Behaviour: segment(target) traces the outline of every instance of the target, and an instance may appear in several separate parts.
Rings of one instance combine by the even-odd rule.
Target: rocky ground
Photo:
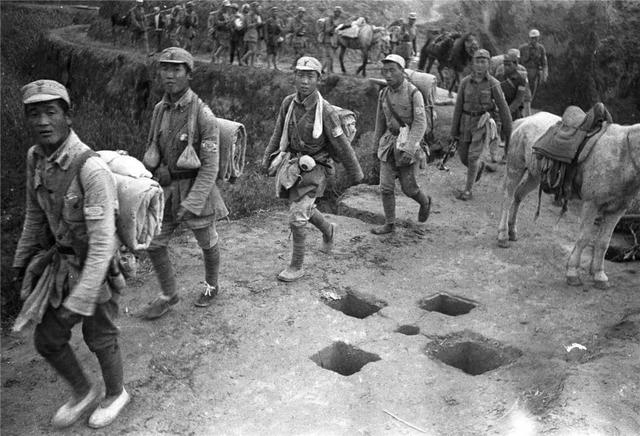
[[[178,234],[170,251],[177,271],[182,300],[168,315],[151,323],[135,315],[157,294],[159,285],[145,260],[121,301],[121,345],[125,362],[125,384],[133,400],[120,419],[105,431],[91,431],[81,421],[66,432],[70,434],[218,434],[243,435],[276,434],[367,435],[390,434],[471,435],[634,435],[640,433],[640,272],[638,263],[605,263],[612,285],[609,290],[596,290],[584,271],[585,285],[577,288],[564,284],[564,266],[578,231],[577,204],[562,220],[548,197],[543,198],[541,217],[534,223],[535,196],[526,198],[520,211],[520,239],[505,250],[496,245],[503,167],[481,179],[470,202],[459,202],[452,195],[464,182],[464,169],[455,157],[446,172],[431,165],[419,175],[420,184],[433,199],[432,215],[424,226],[416,224],[417,205],[398,191],[399,228],[392,236],[374,236],[369,229],[383,218],[377,187],[361,185],[346,191],[331,219],[338,224],[336,247],[331,256],[319,252],[320,232],[308,229],[305,279],[289,285],[276,281],[276,275],[289,261],[291,243],[284,211],[260,212],[247,219],[219,223],[222,260],[221,293],[208,310],[193,307],[203,279],[202,255],[190,232]],[[8,435],[51,434],[50,417],[68,395],[67,387],[34,350],[31,330],[2,337],[2,433]],[[99,366],[76,329],[72,344],[93,380],[100,384]],[[439,107],[443,121],[451,109]]]

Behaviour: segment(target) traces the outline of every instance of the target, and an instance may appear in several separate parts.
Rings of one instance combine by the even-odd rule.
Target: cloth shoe
[[[168,299],[159,296],[147,306],[142,313],[142,317],[148,320],[156,319],[162,316],[168,312],[173,305],[177,304],[179,300],[179,296],[177,294]]]
[[[96,429],[107,426],[115,420],[123,409],[130,401],[130,397],[126,390],[123,387],[121,394],[113,400],[110,404],[106,405],[104,400],[91,415],[88,422],[89,427]]]
[[[473,197],[472,192],[470,191],[460,191],[456,196],[456,198],[463,201],[467,201],[472,199]]]
[[[194,304],[197,307],[206,307],[210,306],[213,300],[218,293],[218,289],[214,286],[209,285],[207,282],[204,282],[204,289],[202,294],[198,298]]]
[[[78,419],[92,407],[99,395],[99,390],[96,386],[92,386],[88,393],[80,400],[76,402],[75,398],[70,399],[70,400],[58,409],[52,419],[52,425],[57,428],[65,428],[70,426],[75,423]]]
[[[430,196],[426,196],[424,193],[420,192],[415,199],[420,205],[418,216],[418,221],[422,223],[426,222],[429,217],[430,213],[431,206],[432,200]]]
[[[371,233],[378,235],[386,234],[394,232],[395,228],[394,224],[387,223],[381,226],[375,227],[371,229]]]
[[[280,280],[286,282],[292,282],[297,280],[304,276],[305,272],[303,267],[297,269],[289,265],[287,268],[279,273],[277,277]]]

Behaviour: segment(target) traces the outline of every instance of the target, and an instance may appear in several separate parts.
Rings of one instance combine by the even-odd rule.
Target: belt
[[[480,116],[484,114],[485,112],[489,112],[487,111],[469,111],[463,110],[462,112],[467,115],[474,116]]]
[[[68,247],[57,245],[56,246],[57,251],[61,254],[68,255],[75,255],[75,252],[72,247]]]
[[[172,180],[193,179],[197,177],[199,171],[193,170],[190,171],[170,172],[171,178]]]

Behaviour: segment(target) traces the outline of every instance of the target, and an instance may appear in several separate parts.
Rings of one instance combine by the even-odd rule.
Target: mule
[[[339,58],[341,69],[343,74],[346,74],[346,70],[344,64],[344,56],[347,49],[353,49],[360,50],[362,55],[362,63],[356,72],[356,76],[362,72],[363,77],[366,77],[366,68],[369,58],[369,52],[373,49],[378,47],[381,41],[385,37],[386,29],[383,27],[377,27],[366,23],[360,27],[357,38],[348,38],[341,35],[338,36]]]
[[[418,70],[423,70],[427,73],[430,73],[433,64],[437,59],[438,63],[437,70],[442,84],[445,82],[443,73],[443,69],[448,66],[451,55],[451,51],[455,40],[461,37],[461,33],[456,33],[444,32],[446,33],[435,34],[430,36],[422,47],[419,55]]]
[[[462,74],[472,62],[473,53],[480,47],[478,39],[474,33],[470,32],[463,35],[456,33],[445,33],[429,39],[421,49],[419,63],[419,69],[424,69],[429,74],[434,60],[438,60],[438,72],[443,83],[444,83],[444,77],[442,73],[443,68],[447,67],[452,72],[452,78],[448,87],[449,97],[451,97],[454,87],[460,83]],[[424,68],[428,60],[429,62],[426,68]]]
[[[581,287],[582,281],[579,276],[579,269],[582,252],[588,244],[593,243],[593,253],[589,270],[597,288],[606,289],[609,285],[608,278],[604,271],[604,257],[614,228],[640,190],[640,124],[626,126],[604,123],[604,134],[590,138],[578,158],[577,178],[581,181],[579,196],[583,203],[580,233],[569,257],[566,268],[566,280],[569,285]],[[532,155],[532,146],[543,134],[562,118],[547,112],[540,112],[534,115],[515,121],[507,158],[507,167],[504,180],[501,216],[498,231],[498,246],[509,247],[509,241],[517,241],[517,211],[525,196],[540,184],[540,161]]]

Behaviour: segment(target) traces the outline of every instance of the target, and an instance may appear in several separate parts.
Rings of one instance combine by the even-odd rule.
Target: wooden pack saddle
[[[536,142],[533,146],[534,157],[538,160],[541,176],[540,191],[550,194],[554,194],[557,201],[561,201],[563,205],[562,214],[566,211],[567,203],[570,197],[580,197],[581,180],[577,177],[577,167],[589,154],[598,137],[604,133],[608,124],[612,123],[612,118],[609,112],[602,103],[597,103],[586,113],[577,106],[569,106],[564,112],[561,120],[547,130]]]

